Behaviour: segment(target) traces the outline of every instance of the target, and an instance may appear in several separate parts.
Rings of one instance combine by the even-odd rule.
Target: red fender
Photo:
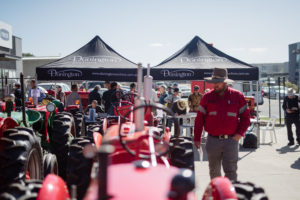
[[[209,184],[203,196],[202,200],[210,199],[217,200],[224,200],[229,199],[231,200],[238,199],[236,195],[236,193],[234,187],[228,178],[224,177],[217,177],[213,179],[212,180]]]
[[[0,120],[0,139],[3,135],[3,132],[8,129],[14,128],[19,126],[19,125],[16,121],[9,117],[2,119],[1,117]]]
[[[94,142],[96,146],[97,149],[101,149],[100,148],[102,142],[102,138],[103,138],[101,134],[98,132],[94,132],[93,135]]]
[[[37,198],[37,200],[65,200],[70,199],[70,196],[68,191],[67,186],[63,180],[63,179],[58,176],[53,174],[48,174],[50,175],[47,175],[43,183],[42,187],[39,192]]]

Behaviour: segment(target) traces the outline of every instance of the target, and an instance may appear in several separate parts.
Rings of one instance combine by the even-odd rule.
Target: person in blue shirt
[[[35,80],[31,80],[30,82],[31,88],[29,91],[28,96],[28,98],[32,97],[34,101],[34,97],[36,97],[38,102],[34,102],[34,104],[36,104],[42,102],[42,101],[46,96],[44,92],[39,88],[36,86],[36,82]]]

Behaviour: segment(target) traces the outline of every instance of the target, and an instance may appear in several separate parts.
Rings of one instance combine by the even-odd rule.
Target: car
[[[55,85],[57,86],[61,86],[62,90],[62,92],[67,92],[71,91],[69,86],[67,84],[63,83],[40,83],[39,82],[38,87],[40,87],[44,88],[47,92],[49,94],[53,96],[55,95]]]
[[[188,98],[191,93],[191,91],[190,87],[186,86],[179,86],[179,90],[181,95],[181,98]]]
[[[81,92],[84,88],[86,91],[90,91],[89,90],[94,88],[96,85],[100,85],[102,89],[103,87],[104,89],[104,85],[105,81],[84,81],[80,87]]]

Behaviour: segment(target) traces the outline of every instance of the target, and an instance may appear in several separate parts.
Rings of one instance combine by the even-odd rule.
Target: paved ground
[[[257,149],[252,150],[250,149],[240,149],[239,155],[240,159],[238,165],[238,176],[240,181],[249,181],[254,183],[259,186],[263,187],[271,200],[295,200],[300,199],[300,145],[295,145],[290,147],[286,145],[287,143],[286,131],[285,127],[277,127],[276,131],[278,143],[274,144],[268,143],[270,141],[270,137],[266,137],[267,144],[263,144]],[[195,161],[195,167],[197,187],[196,193],[199,200],[200,200],[206,187],[209,182],[208,167],[208,161],[203,155],[201,161]]]

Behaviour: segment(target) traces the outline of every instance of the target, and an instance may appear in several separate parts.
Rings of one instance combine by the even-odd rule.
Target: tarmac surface
[[[251,182],[259,186],[264,188],[266,193],[271,200],[300,200],[300,146],[295,142],[296,144],[292,146],[287,146],[287,136],[285,127],[275,127],[278,143],[271,143],[270,136],[267,132],[266,139],[266,143],[260,145],[260,147],[256,149],[246,149],[240,148],[238,167],[238,180],[245,182]],[[199,154],[195,154],[196,191],[197,199],[201,200],[204,192],[210,180],[207,159],[204,151]],[[201,148],[204,149],[204,143]],[[295,138],[295,131],[294,136]]]

